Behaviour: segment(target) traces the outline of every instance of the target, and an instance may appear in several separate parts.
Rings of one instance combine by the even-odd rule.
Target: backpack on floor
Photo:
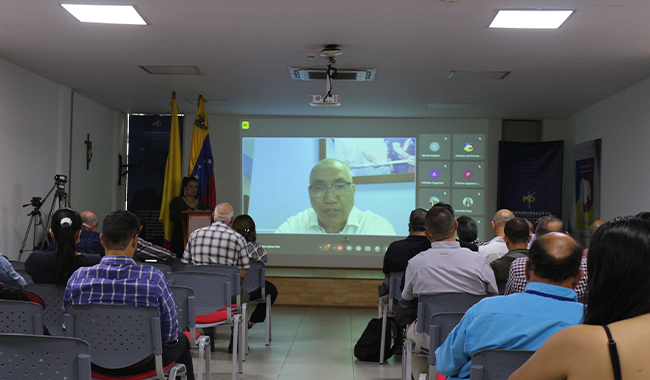
[[[354,348],[354,356],[359,360],[364,361],[379,362],[381,345],[381,339],[382,319],[378,318],[373,318],[369,323],[356,344]],[[385,343],[384,361],[391,357],[399,349],[403,342],[403,329],[397,325],[391,317],[388,317],[386,326]],[[395,331],[395,336],[393,336],[392,331]],[[395,342],[391,347],[391,341]]]

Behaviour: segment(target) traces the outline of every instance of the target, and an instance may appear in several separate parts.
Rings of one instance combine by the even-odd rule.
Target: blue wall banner
[[[497,209],[509,209],[518,217],[524,218],[533,222],[545,215],[553,215],[561,218],[562,204],[562,187],[564,142],[558,141],[531,143],[511,142],[499,141],[498,181],[497,192]]]
[[[166,164],[169,147],[169,141],[171,125],[171,115],[129,115],[128,164],[136,166],[129,168],[128,177],[127,198],[128,210],[141,215],[143,226],[142,237],[146,240],[162,246],[164,237],[164,225],[158,220],[160,214]],[[181,146],[182,148],[182,135],[183,117],[179,116]]]

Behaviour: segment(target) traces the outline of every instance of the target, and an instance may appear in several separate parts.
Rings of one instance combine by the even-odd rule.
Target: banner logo
[[[463,149],[467,152],[472,152],[474,149],[474,145],[468,142],[466,144],[465,142]]]
[[[528,202],[528,207],[530,210],[531,206],[531,203],[534,203],[536,199],[534,195],[535,195],[535,192],[532,193],[529,191],[527,196],[523,196],[523,201],[521,202]]]

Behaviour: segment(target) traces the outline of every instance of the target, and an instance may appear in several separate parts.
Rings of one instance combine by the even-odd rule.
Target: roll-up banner
[[[511,142],[500,141],[499,146],[498,181],[497,192],[497,209],[510,209],[518,217],[524,218],[534,222],[542,216],[549,215],[561,217],[562,201],[563,153],[564,147],[564,141],[557,141],[533,143]]]

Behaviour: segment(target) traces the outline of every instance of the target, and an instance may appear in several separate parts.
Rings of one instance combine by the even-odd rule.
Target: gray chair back
[[[89,344],[83,340],[75,338],[20,334],[0,334],[0,362],[2,366],[3,378],[14,378],[37,379],[42,378],[80,380],[91,380],[91,363],[89,353]]]
[[[27,284],[32,284],[34,283],[31,277],[27,272],[24,267],[22,268],[14,268],[16,272],[22,276],[26,283]]]
[[[168,265],[161,263],[148,263],[146,262],[141,265],[149,265],[154,267],[158,269],[167,277],[172,273],[172,268]]]
[[[156,307],[138,307],[126,305],[104,304],[89,304],[87,305],[67,305],[66,310],[66,334],[87,341],[90,345],[90,352],[93,364],[110,369],[124,368],[139,362],[153,354],[162,356],[162,342],[159,311]]]
[[[443,344],[447,337],[458,324],[464,316],[464,313],[454,312],[447,313],[438,313],[433,315],[430,320],[429,364],[433,366],[436,365],[435,350]]]
[[[392,302],[390,302],[393,299],[399,302],[402,300],[402,295],[400,289],[402,279],[404,275],[404,271],[400,272],[390,272],[389,278],[389,309],[392,310]]]
[[[243,287],[250,292],[251,292],[261,287],[261,301],[264,302],[266,297],[265,290],[265,264],[257,261],[251,260],[250,263],[250,268],[246,271],[246,275],[241,285]],[[255,299],[250,301],[256,301]]]
[[[21,261],[11,260],[9,260],[10,263],[14,269],[14,270],[23,269],[25,268],[25,263]]]
[[[231,280],[230,276],[223,274],[203,272],[182,271],[184,272],[173,272],[169,277],[169,281],[170,285],[177,285],[191,288],[194,292],[195,311],[196,315],[203,315],[210,314],[226,306],[230,312],[231,300]]]
[[[170,285],[174,300],[178,316],[178,327],[180,331],[188,327],[194,327],[196,323],[195,318],[195,303],[194,290],[190,287],[175,285]]]
[[[459,312],[464,313],[472,306],[489,295],[476,295],[465,293],[442,293],[433,295],[423,295],[418,297],[418,302],[417,321],[430,321],[432,315],[445,312]],[[417,332],[423,332],[429,334],[430,323],[417,323]]]
[[[535,351],[523,350],[503,350],[492,349],[479,351],[473,354],[471,359],[470,380],[482,380],[507,379],[533,355]]]
[[[238,301],[237,304],[238,308],[241,307],[240,297],[241,293],[241,286],[240,269],[234,266],[216,265],[198,265],[194,266],[189,266],[185,268],[185,272],[204,272],[222,274],[228,275],[230,278],[232,295],[236,296]]]
[[[43,335],[43,308],[38,304],[27,301],[0,300],[0,333],[36,334]]]
[[[44,302],[46,307],[43,311],[43,322],[51,335],[60,336],[65,336],[62,326],[64,321],[63,300],[65,289],[65,285],[45,284],[27,284],[24,289],[39,296]]]

